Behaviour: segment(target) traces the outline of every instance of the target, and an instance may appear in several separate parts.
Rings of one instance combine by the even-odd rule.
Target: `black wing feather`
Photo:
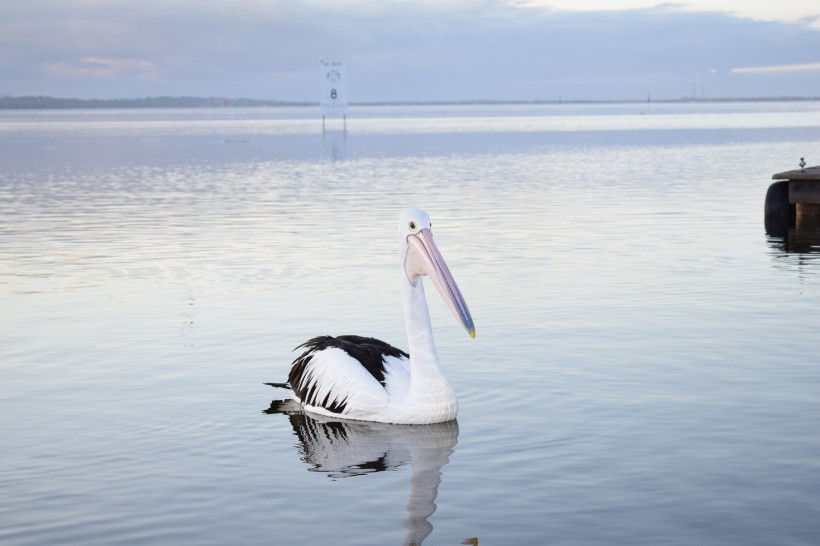
[[[305,349],[303,353],[294,360],[288,378],[288,382],[294,392],[304,404],[323,407],[334,413],[341,413],[345,407],[345,403],[329,403],[327,397],[323,400],[317,400],[315,396],[316,386],[304,380],[310,363],[313,357],[317,352],[330,348],[339,348],[355,359],[378,381],[384,386],[385,380],[384,358],[388,356],[410,358],[407,353],[384,342],[375,338],[353,335],[321,336],[313,338],[293,349]]]

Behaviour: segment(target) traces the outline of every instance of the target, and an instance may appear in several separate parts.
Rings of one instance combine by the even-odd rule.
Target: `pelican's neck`
[[[402,284],[406,330],[409,344],[410,364],[410,394],[419,394],[429,392],[436,393],[442,391],[452,392],[441,370],[433,338],[431,322],[423,285],[422,278],[419,277],[415,286],[407,279],[402,270]]]

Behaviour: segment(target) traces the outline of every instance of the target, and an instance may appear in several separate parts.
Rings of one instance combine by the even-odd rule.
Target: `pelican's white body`
[[[329,394],[329,401],[345,402],[346,408],[340,413],[334,413],[320,406],[305,405],[305,410],[322,415],[357,420],[404,424],[426,424],[450,421],[457,417],[458,403],[454,392],[440,368],[430,326],[430,320],[422,283],[412,286],[405,278],[403,290],[405,299],[405,314],[411,359],[388,356],[384,357],[385,380],[383,385],[377,380],[355,359],[339,348],[328,348],[316,353],[311,362],[310,378],[317,384],[317,399],[322,400]]]
[[[410,358],[384,356],[384,386],[355,359],[339,348],[329,348],[318,351],[312,356],[305,379],[317,388],[314,400],[342,403],[346,406],[341,412],[333,412],[321,406],[304,404],[304,410],[317,414],[346,419],[402,424],[427,424],[445,422],[457,418],[458,403],[454,392],[441,370],[433,338],[431,323],[421,276],[432,275],[429,254],[442,258],[432,242],[429,217],[421,210],[407,208],[402,215],[399,226],[400,280]],[[461,295],[442,260],[439,270],[439,278],[433,278],[441,295],[457,293],[458,302],[444,300],[473,337],[474,327]],[[427,254],[419,241],[425,237],[434,250]],[[441,267],[446,273],[449,285],[442,288]],[[460,304],[464,310],[460,317],[457,308]],[[294,399],[301,402],[294,392]]]

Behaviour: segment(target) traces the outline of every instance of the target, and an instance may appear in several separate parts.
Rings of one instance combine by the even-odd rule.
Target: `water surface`
[[[366,107],[352,110],[344,132],[340,120],[328,120],[326,133],[310,109],[256,109],[0,112],[0,429],[0,541],[4,544],[403,544],[456,544],[475,536],[483,544],[816,544],[820,537],[820,368],[820,233],[807,229],[767,235],[762,222],[763,199],[772,173],[790,169],[820,147],[820,103]],[[315,335],[352,333],[375,336],[405,348],[397,275],[395,230],[399,211],[408,204],[425,208],[433,219],[437,241],[477,321],[477,340],[465,335],[433,292],[427,290],[442,364],[461,401],[458,421],[439,430],[324,422],[270,404],[281,397],[261,382],[285,379],[294,346]]]

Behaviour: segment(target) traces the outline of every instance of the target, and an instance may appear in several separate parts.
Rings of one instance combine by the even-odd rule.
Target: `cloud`
[[[733,68],[729,71],[733,74],[761,74],[772,73],[795,72],[811,72],[820,71],[820,62],[816,62],[814,63],[796,64],[772,66],[752,67]]]
[[[146,60],[116,58],[94,57],[80,57],[79,62],[66,62],[44,63],[45,73],[54,78],[85,79],[101,79],[125,77],[151,78],[156,76],[158,72],[156,64]]]
[[[109,97],[181,94],[302,100],[318,100],[318,58],[343,60],[348,64],[349,92],[352,101],[388,100],[539,99],[617,99],[642,97],[677,98],[705,84],[707,95],[818,94],[820,79],[816,71],[790,72],[788,80],[779,83],[773,72],[761,72],[753,87],[736,68],[812,65],[820,48],[820,31],[805,23],[758,21],[722,13],[687,11],[668,6],[641,9],[580,12],[522,8],[520,3],[501,0],[403,0],[384,2],[354,0],[300,2],[267,0],[203,0],[195,4],[178,1],[141,0],[32,0],[0,3],[0,94],[46,93],[60,96]]]
[[[761,21],[800,22],[814,24],[820,16],[820,10],[815,3],[809,0],[780,0],[776,3],[769,0],[678,0],[671,2],[664,2],[655,0],[508,0],[511,4],[524,7],[553,10],[574,11],[614,11],[660,9],[685,12],[716,12],[730,14],[737,17]]]

